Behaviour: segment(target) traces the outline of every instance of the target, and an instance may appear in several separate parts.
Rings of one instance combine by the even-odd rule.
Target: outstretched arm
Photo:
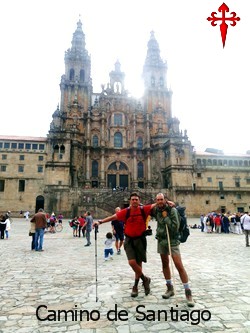
[[[117,215],[115,214],[111,215],[113,216],[109,216],[103,219],[101,219],[93,223],[95,224],[92,225],[99,225],[103,223],[109,222],[110,221],[115,220],[117,219]]]

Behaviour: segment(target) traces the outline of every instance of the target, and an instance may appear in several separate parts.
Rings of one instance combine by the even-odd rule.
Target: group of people
[[[0,239],[5,239],[5,236],[7,241],[9,237],[9,234],[11,227],[10,215],[11,213],[9,210],[7,213],[0,215]]]
[[[227,234],[232,233],[240,235],[244,233],[246,237],[246,246],[249,246],[250,221],[249,211],[243,213],[239,212],[231,214],[227,213],[222,214],[214,212],[212,212],[205,215],[203,213],[200,217],[201,227],[201,232],[214,233],[212,232],[221,233],[225,233]]]
[[[62,223],[63,220],[63,216],[60,212],[57,217],[56,215],[53,211],[50,216],[50,214],[49,213],[45,213],[43,209],[41,207],[36,214],[30,219],[30,227],[29,234],[32,238],[31,245],[31,250],[40,251],[38,252],[44,251],[43,246],[44,236],[45,230],[49,230],[51,233],[55,233],[55,224],[58,223]]]
[[[93,218],[90,212],[88,211],[81,215],[76,217],[69,221],[69,224],[73,231],[73,237],[81,237],[81,232],[83,237],[86,237],[87,243],[84,245],[86,246],[90,246],[91,244],[90,238],[90,234],[92,230],[93,226]]]
[[[149,216],[155,219],[157,223],[156,231],[157,249],[161,259],[162,269],[166,284],[166,290],[162,297],[167,299],[175,295],[175,290],[170,268],[170,256],[178,272],[183,285],[188,306],[193,307],[194,303],[187,273],[182,262],[179,244],[179,228],[180,222],[178,212],[173,202],[167,200],[162,192],[156,195],[156,203],[148,205],[142,205],[140,202],[140,196],[135,192],[130,195],[129,202],[129,207],[122,209],[118,206],[115,210],[115,214],[94,222],[90,212],[72,220],[78,221],[77,228],[72,227],[74,233],[76,229],[80,238],[81,231],[86,237],[87,242],[85,246],[91,246],[90,235],[94,227],[97,231],[99,225],[111,221],[112,231],[106,234],[104,254],[105,259],[113,255],[112,243],[115,242],[117,254],[120,254],[123,245],[127,256],[128,262],[134,273],[134,282],[131,293],[131,297],[137,297],[139,292],[137,288],[141,279],[146,296],[150,293],[150,288],[151,278],[145,275],[143,272],[142,262],[147,262],[147,242],[146,237],[147,225],[146,221]],[[48,218],[41,207],[36,214],[30,219],[30,234],[32,237],[31,249],[37,251],[43,251],[44,230],[47,226]]]
[[[56,215],[53,211],[51,214],[51,215],[48,213],[44,214],[46,215],[47,227],[47,228],[51,233],[55,233],[56,232],[55,229],[56,223],[58,223],[62,224],[63,218],[63,216],[60,212],[57,217]]]
[[[140,196],[135,192],[130,195],[130,203],[129,208],[121,209],[117,208],[114,214],[98,221],[94,222],[94,227],[110,221],[120,221],[123,223],[125,239],[120,243],[117,239],[117,252],[123,244],[127,257],[128,263],[134,272],[135,276],[134,282],[131,293],[131,297],[137,297],[139,281],[142,280],[143,287],[146,295],[150,294],[150,288],[151,278],[143,274],[142,263],[147,261],[146,219],[150,216],[154,218],[157,222],[156,234],[157,242],[157,251],[160,255],[162,264],[162,269],[166,284],[167,289],[162,296],[165,300],[175,295],[174,283],[171,277],[170,262],[171,257],[182,281],[188,306],[193,307],[194,303],[190,287],[187,273],[183,265],[179,245],[179,226],[180,222],[178,213],[174,203],[167,200],[162,193],[157,194],[155,204],[145,205],[140,205]],[[106,236],[106,240],[111,238],[110,234]]]

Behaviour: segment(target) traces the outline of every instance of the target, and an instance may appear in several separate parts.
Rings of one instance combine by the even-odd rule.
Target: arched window
[[[111,164],[110,165],[108,168],[108,170],[117,170],[117,167],[116,162],[114,162]]]
[[[114,136],[114,147],[117,148],[122,148],[123,144],[123,140],[122,135],[120,132],[116,132]]]
[[[65,154],[65,147],[66,146],[62,145],[60,147],[60,152],[61,154]]]
[[[59,145],[55,145],[54,147],[54,151],[55,153],[59,153]]]
[[[144,176],[144,167],[142,162],[139,162],[137,166],[138,170],[138,178],[143,178]]]
[[[98,162],[94,160],[93,162],[92,160],[92,177],[98,177]]]
[[[74,69],[70,69],[70,80],[74,80],[75,73]]]
[[[128,169],[125,163],[121,162],[120,161],[119,170],[128,170]]]
[[[138,137],[137,140],[137,147],[138,149],[142,149],[143,147],[143,141],[142,137]]]
[[[99,142],[98,137],[97,135],[94,135],[92,139],[92,143],[93,147],[98,147],[99,146]]]
[[[84,82],[85,77],[85,73],[83,69],[81,69],[80,72],[80,81],[83,82]]]

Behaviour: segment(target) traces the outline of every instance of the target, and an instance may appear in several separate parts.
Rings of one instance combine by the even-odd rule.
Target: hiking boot
[[[151,279],[149,277],[145,277],[145,278],[143,282],[144,289],[145,291],[145,295],[148,295],[150,292],[150,285]]]
[[[137,286],[133,286],[131,294],[131,297],[137,297],[138,295],[138,287]]]
[[[194,307],[195,303],[193,299],[192,294],[190,289],[186,289],[185,292],[186,297],[187,301],[187,305],[190,307]]]
[[[172,284],[167,284],[167,289],[165,293],[165,294],[162,295],[162,298],[167,299],[173,296],[174,296],[174,289]]]

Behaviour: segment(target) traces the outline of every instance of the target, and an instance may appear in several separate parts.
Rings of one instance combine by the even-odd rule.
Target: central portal
[[[108,187],[113,189],[115,188],[119,188],[124,189],[129,187],[129,176],[128,178],[129,171],[128,173],[128,168],[125,163],[121,162],[114,162],[109,166],[107,174],[107,181]]]

